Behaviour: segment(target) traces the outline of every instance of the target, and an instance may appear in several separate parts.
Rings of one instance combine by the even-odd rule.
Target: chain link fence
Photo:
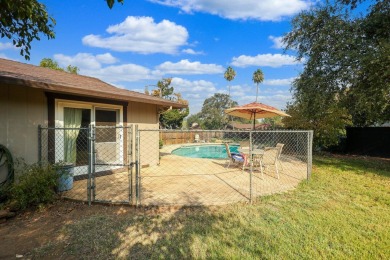
[[[312,155],[312,131],[191,131],[140,129],[136,126],[91,126],[87,128],[39,128],[39,159],[50,163],[69,162],[73,164],[73,184],[61,192],[65,198],[93,202],[122,203],[136,205],[217,205],[239,202],[251,202],[261,196],[293,189],[301,180],[310,179]]]
[[[138,178],[139,190],[138,203],[144,205],[217,205],[238,202],[251,202],[260,196],[286,191],[296,187],[299,182],[310,177],[311,171],[311,163],[312,131],[183,131],[161,130],[139,130],[139,148],[141,166]],[[157,147],[156,134],[160,135],[158,162],[151,161],[145,162],[143,158],[147,155],[157,154]]]
[[[92,166],[91,164],[92,146],[90,135],[91,131],[89,127],[73,128],[51,127],[39,127],[38,136],[39,150],[38,152],[39,162],[55,164],[53,163],[70,164],[74,166],[66,169],[73,178],[59,179],[60,190],[65,197],[72,199],[86,201],[88,200],[88,188],[87,183],[91,173]]]

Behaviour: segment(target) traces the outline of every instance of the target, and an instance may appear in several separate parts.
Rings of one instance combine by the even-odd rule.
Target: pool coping
[[[224,145],[224,143],[213,143],[207,142],[209,143],[187,143],[181,144],[165,145],[160,149],[160,153],[165,153],[172,154],[172,151],[182,147],[191,146],[202,146],[219,145]],[[229,141],[229,145],[239,145],[239,143],[230,143]]]

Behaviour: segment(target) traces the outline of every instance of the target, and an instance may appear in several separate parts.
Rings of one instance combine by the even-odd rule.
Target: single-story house
[[[0,143],[7,147],[15,158],[22,158],[28,163],[38,162],[38,151],[40,147],[38,140],[38,126],[59,127],[67,127],[67,121],[72,121],[75,117],[83,124],[125,126],[136,124],[142,129],[159,129],[159,112],[169,108],[183,108],[187,105],[148,95],[115,87],[96,78],[64,72],[4,59],[0,59]],[[126,132],[101,141],[96,148],[106,150],[113,149],[123,156],[128,156],[122,149],[129,143],[124,140],[135,139],[135,133],[131,132],[133,136],[124,136]],[[144,164],[157,164],[159,156],[158,150],[159,136],[157,132],[143,143],[149,149],[141,149],[141,159]],[[56,153],[55,161],[65,160],[63,153],[58,153],[58,149],[64,149],[64,140],[55,136],[54,144]],[[110,142],[115,144],[110,146]]]

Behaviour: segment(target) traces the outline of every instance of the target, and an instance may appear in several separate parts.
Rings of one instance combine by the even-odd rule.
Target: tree
[[[226,128],[227,124],[229,123],[224,111],[230,107],[230,105],[237,105],[237,102],[230,99],[229,95],[219,93],[215,93],[212,97],[208,98],[204,101],[202,109],[200,113],[200,117],[202,121],[201,125],[206,129],[222,129]]]
[[[230,81],[231,81],[235,78],[236,74],[236,73],[233,68],[229,66],[226,70],[224,74],[224,78],[229,82],[228,90],[228,94],[230,97]]]
[[[198,123],[202,129],[208,129],[212,130],[217,129],[226,129],[226,127],[229,123],[229,119],[226,115],[224,111],[225,109],[230,108],[231,104],[235,106],[239,104],[235,101],[230,99],[229,95],[219,93],[215,93],[213,96],[205,100],[202,107],[201,111],[188,117],[187,122],[189,127],[191,127],[193,123]],[[236,117],[235,121],[246,124],[252,123],[252,120]]]
[[[161,128],[175,129],[179,129],[182,127],[183,123],[183,119],[189,114],[189,109],[187,108],[183,108],[185,109],[171,109],[160,114],[160,120],[159,118]]]
[[[44,5],[35,0],[10,0],[8,1],[1,1],[0,8],[0,26],[1,38],[5,37],[12,40],[14,46],[20,48],[20,54],[28,61],[30,56],[31,42],[34,40],[40,40],[39,34],[41,33],[49,39],[53,39],[55,36],[54,30],[55,19],[49,16]]]
[[[285,117],[281,120],[285,128],[290,129],[314,130],[314,134],[313,139],[315,148],[318,149],[326,148],[337,144],[342,136],[346,134],[345,126],[350,124],[351,120],[347,110],[339,107],[333,103],[324,105],[325,109],[321,110],[321,113],[313,113],[316,115],[311,117],[311,113],[307,111],[308,106],[298,103],[288,104],[286,113],[287,113],[292,117]]]
[[[189,128],[193,126],[194,123],[197,123],[202,129],[202,124],[201,113],[195,113],[197,114],[190,115],[187,119],[187,124]]]
[[[303,117],[309,124],[300,121],[300,126],[315,130],[315,136],[323,141],[316,142],[325,147],[336,144],[339,139],[335,137],[335,133],[342,135],[345,127],[350,124],[357,126],[366,126],[383,123],[390,120],[390,56],[390,5],[390,1],[382,0],[370,1],[370,5],[365,15],[358,15],[356,8],[367,0],[337,0],[331,4],[318,5],[297,15],[292,21],[292,30],[283,38],[286,47],[297,51],[297,59],[305,62],[304,70],[294,82],[292,87],[294,100],[287,113],[295,113],[295,118],[284,118],[285,123]]]
[[[258,100],[258,87],[260,82],[261,84],[264,80],[264,76],[263,73],[261,69],[257,69],[254,73],[252,79],[255,84],[256,82],[257,87],[256,96],[256,103]]]
[[[162,128],[177,129],[182,128],[184,118],[188,116],[189,112],[189,108],[184,108],[182,109],[171,109],[160,114],[160,125]],[[188,105],[188,101],[183,99],[181,94],[179,93],[174,93],[175,98],[178,103],[184,104]]]
[[[270,118],[266,118],[262,119],[262,123],[265,124],[270,125],[272,129],[279,129],[284,127],[284,125],[282,121],[282,117],[278,116]]]
[[[174,89],[173,85],[172,87],[170,86],[172,82],[172,78],[163,78],[162,80],[158,81],[157,85],[157,89],[152,91],[152,95],[155,96],[161,97],[167,99],[172,99],[171,95],[174,93]]]
[[[14,46],[20,48],[20,55],[24,57],[28,61],[30,58],[31,42],[35,40],[40,40],[40,34],[42,34],[49,39],[55,38],[54,27],[56,23],[54,17],[49,16],[45,5],[36,0],[0,0],[0,30],[1,38],[7,38],[12,41]],[[112,8],[116,0],[106,0],[108,7]],[[118,3],[123,3],[124,0],[117,0]]]
[[[52,60],[53,59],[47,58],[43,58],[40,63],[40,66],[56,70],[68,72],[74,74],[78,74],[79,68],[76,66],[68,65],[65,69],[60,67],[57,62]]]
[[[115,0],[106,0],[107,4],[110,9],[112,9],[113,5],[115,4]],[[117,2],[123,4],[124,0],[116,0]]]
[[[182,109],[170,109],[166,111],[160,113],[159,120],[161,128],[176,129],[181,128],[183,123],[184,118],[189,114],[189,108],[184,108]],[[181,93],[174,93],[174,87],[170,85],[172,84],[172,78],[163,78],[162,80],[158,81],[157,85],[157,89],[153,90],[151,94],[153,96],[171,100],[175,100],[176,102],[188,105],[188,101],[183,99]]]

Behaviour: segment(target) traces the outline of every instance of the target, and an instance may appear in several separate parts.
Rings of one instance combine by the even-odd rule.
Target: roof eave
[[[74,94],[83,96],[103,98],[107,98],[115,100],[126,101],[138,102],[151,104],[158,105],[163,107],[182,108],[187,108],[188,105],[158,98],[151,99],[140,97],[133,97],[129,95],[122,95],[113,93],[99,92],[91,92],[90,90],[86,90],[65,85],[51,84],[40,82],[38,81],[28,80],[0,75],[0,82],[6,84],[16,85],[21,86],[26,86],[39,89],[42,89],[46,91],[59,93]],[[62,90],[58,90],[59,87]]]

